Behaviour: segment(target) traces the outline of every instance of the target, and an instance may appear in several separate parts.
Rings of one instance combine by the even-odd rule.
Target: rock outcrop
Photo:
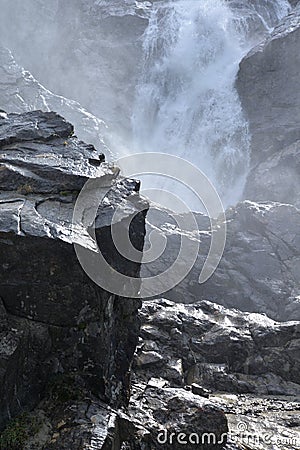
[[[264,395],[300,395],[299,377],[300,361],[300,322],[277,323],[263,315],[252,313],[243,313],[237,310],[231,310],[207,301],[201,301],[191,304],[176,303],[166,300],[144,301],[140,314],[142,321],[140,342],[136,354],[134,370],[137,377],[147,382],[152,378],[165,380],[165,385],[178,386],[188,386],[202,397],[212,391],[224,391],[234,393],[248,393]],[[204,389],[197,389],[197,384],[201,385]]]
[[[130,382],[129,370],[138,335],[139,325],[136,313],[141,303],[137,300],[122,299],[105,291],[92,282],[80,267],[72,244],[76,243],[84,247],[89,245],[88,235],[79,227],[74,229],[71,225],[74,203],[78,192],[89,178],[105,178],[111,190],[104,207],[99,210],[99,217],[96,221],[96,233],[100,248],[129,276],[139,276],[139,263],[129,263],[115,255],[109,229],[110,213],[118,206],[120,227],[128,228],[125,218],[132,219],[130,231],[131,238],[137,248],[142,249],[144,237],[144,211],[140,212],[140,199],[138,195],[138,182],[121,178],[114,167],[106,163],[93,146],[84,144],[73,135],[73,126],[56,114],[37,111],[19,115],[0,113],[0,187],[0,239],[1,255],[0,270],[1,326],[0,367],[0,426],[21,411],[33,407],[38,401],[51,378],[61,375],[76,376],[85,386],[105,401],[116,406],[128,403]]]
[[[173,218],[165,212],[157,210],[155,215],[149,214],[149,218],[153,217],[153,224],[167,240],[167,246],[161,257],[152,264],[143,265],[142,270],[143,277],[153,276],[163,272],[173,264],[177,257],[182,237],[189,241],[187,245],[192,246],[195,240],[200,242],[200,250],[195,264],[184,280],[170,291],[164,294],[168,299],[180,302],[192,302],[200,299],[206,299],[221,304],[226,307],[235,308],[245,311],[265,313],[275,320],[300,320],[299,304],[300,248],[300,212],[295,206],[277,203],[258,203],[245,201],[226,211],[227,229],[227,240],[224,253],[218,268],[208,281],[200,285],[198,281],[202,268],[210,247],[210,228],[208,219],[198,214],[197,218],[199,230],[189,233],[178,228]],[[181,264],[189,265],[188,259]]]
[[[178,450],[184,445],[189,449],[217,450],[223,448],[227,440],[228,429],[226,416],[220,407],[218,401],[211,401],[193,394],[183,389],[173,388],[162,388],[141,383],[133,387],[133,394],[128,411],[115,410],[81,387],[74,389],[72,382],[58,380],[51,387],[43,400],[34,411],[20,417],[17,422],[13,420],[0,438],[0,448],[13,449],[11,436],[22,426],[26,428],[26,434],[20,441],[22,450],[63,450],[88,448],[92,450],[161,450],[165,449]]]
[[[182,432],[189,440],[186,448],[220,449],[226,441],[228,428],[226,416],[218,404],[176,387],[150,386],[142,380],[135,385],[131,399],[131,363],[138,340],[140,321],[137,313],[141,305],[139,300],[118,297],[106,291],[91,281],[79,265],[72,244],[90,248],[90,237],[79,223],[72,227],[72,217],[75,200],[86,181],[91,178],[105,179],[105,185],[111,187],[99,209],[95,222],[97,243],[111,266],[131,277],[139,277],[140,263],[127,260],[115,251],[110,228],[112,214],[118,208],[117,219],[121,232],[130,233],[130,240],[139,251],[143,248],[145,230],[144,221],[148,204],[138,196],[139,182],[122,178],[114,166],[107,164],[93,146],[84,144],[75,137],[73,127],[57,114],[35,111],[22,114],[1,113],[0,124],[0,245],[1,249],[0,298],[0,425],[3,431],[0,435],[0,450],[20,448],[27,450],[57,450],[86,447],[107,450],[129,450],[180,449],[182,444],[168,434],[170,429],[182,439]],[[206,433],[215,437],[211,443]],[[84,212],[89,213],[88,203]]]

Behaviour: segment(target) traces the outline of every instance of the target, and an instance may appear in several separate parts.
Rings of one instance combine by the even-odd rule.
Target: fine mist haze
[[[288,0],[258,1],[233,0],[163,1],[152,2],[124,0],[104,1],[88,0],[50,0],[46,2],[39,0],[0,0],[1,11],[0,24],[0,43],[11,50],[18,64],[29,70],[42,85],[56,94],[75,100],[95,116],[104,120],[108,128],[102,130],[103,136],[114,157],[133,152],[165,152],[186,158],[200,168],[214,184],[225,206],[236,203],[241,197],[249,168],[250,142],[247,120],[242,110],[235,84],[239,63],[245,54],[268,33],[279,19],[288,13],[290,6]],[[157,184],[186,197],[186,193],[172,183],[157,180]]]
[[[11,50],[18,63],[30,71],[37,80],[53,92],[77,101],[95,115],[104,119],[116,137],[125,135],[129,131],[130,125],[131,103],[133,102],[138,63],[141,57],[141,44],[139,40],[147,25],[146,21],[138,16],[128,15],[124,18],[119,17],[120,11],[112,7],[119,2],[109,2],[110,8],[103,2],[74,0],[70,1],[52,0],[45,2],[37,0],[21,1],[13,1],[1,0],[0,36],[2,44]]]

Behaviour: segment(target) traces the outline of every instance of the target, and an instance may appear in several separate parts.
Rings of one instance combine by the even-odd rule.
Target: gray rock
[[[136,360],[136,364],[140,367],[144,367],[156,365],[160,363],[163,359],[161,355],[159,353],[152,351],[145,351],[141,352]]]
[[[118,206],[119,229],[125,232],[131,219],[130,236],[136,248],[142,250],[144,237],[144,212],[140,212],[141,201],[138,195],[138,182],[121,178],[115,167],[103,162],[97,166],[90,164],[89,158],[98,159],[98,154],[93,146],[85,144],[72,136],[73,126],[56,114],[36,111],[23,114],[9,114],[0,120],[0,173],[0,244],[1,252],[0,265],[1,333],[0,356],[0,427],[4,425],[7,420],[25,409],[30,409],[39,401],[50,379],[60,374],[74,377],[74,385],[81,383],[103,400],[116,406],[126,404],[129,398],[130,384],[129,368],[138,338],[139,322],[136,314],[140,304],[139,300],[124,299],[105,291],[88,278],[80,266],[73,248],[73,242],[90,249],[90,238],[81,225],[74,229],[71,224],[74,205],[78,192],[89,178],[105,179],[110,191],[96,218],[96,234],[100,248],[114,267],[131,276],[138,276],[140,266],[138,262],[129,262],[115,251],[109,228],[111,216]]]
[[[217,401],[213,402],[199,397],[182,389],[173,389],[140,384],[134,386],[132,399],[128,411],[114,410],[84,389],[75,390],[72,385],[57,383],[46,396],[36,409],[26,416],[19,417],[19,423],[26,426],[26,436],[23,440],[22,450],[60,450],[73,448],[78,450],[86,447],[97,450],[131,450],[178,449],[182,448],[181,439],[187,440],[186,448],[211,450],[222,448],[221,444],[213,443],[222,440],[225,444],[227,436],[227,420]],[[56,395],[58,387],[65,397]],[[191,445],[198,440],[205,445]],[[9,432],[4,432],[1,438],[9,436]]]
[[[218,401],[220,406],[225,409],[229,425],[229,437],[228,441],[229,449],[244,449],[246,444],[248,450],[267,450],[274,446],[275,447],[286,450],[293,450],[299,446],[300,435],[299,420],[299,399],[295,398],[277,397],[262,397],[250,395],[238,395],[218,394],[212,398],[212,401]]]
[[[198,281],[202,268],[210,247],[209,220],[202,215],[196,215],[199,229],[191,233],[172,226],[172,222],[176,221],[176,214],[167,216],[164,210],[160,216],[159,211],[154,215],[152,224],[167,240],[166,248],[162,255],[153,263],[143,265],[141,274],[146,277],[162,273],[173,264],[177,257],[182,235],[187,241],[187,245],[192,247],[196,241],[200,242],[200,251],[194,266],[184,280],[171,290],[164,294],[165,298],[175,301],[189,303],[200,299],[205,299],[244,311],[264,313],[276,320],[300,320],[299,300],[300,252],[300,212],[295,206],[271,202],[259,203],[244,201],[226,211],[227,227],[227,240],[224,253],[218,268],[209,280],[200,285]],[[188,258],[181,263],[187,265],[191,262]],[[176,322],[173,327],[178,328]]]
[[[188,449],[201,449],[206,450],[222,448],[226,442],[227,422],[223,411],[219,408],[218,404],[204,398],[182,389],[167,387],[159,388],[141,384],[135,384],[133,388],[133,394],[129,406],[129,413],[147,429],[149,434],[142,437],[139,442],[133,448],[129,440],[129,449],[173,449],[178,450],[184,447]]]
[[[207,390],[266,395],[300,395],[299,375],[300,363],[300,322],[277,323],[263,315],[231,310],[206,301],[200,301],[189,305],[158,300],[144,302],[140,313],[142,322],[141,336],[144,341],[150,338],[156,341],[163,363],[158,366],[154,364],[145,366],[135,365],[135,379],[141,379],[145,382],[153,377],[160,377],[168,381],[171,386],[179,386],[190,385],[193,393],[200,395],[209,395]],[[181,359],[184,370],[182,383],[176,380],[168,369],[170,359]],[[182,334],[173,339],[170,332],[179,319],[182,323],[179,328]]]
[[[145,17],[149,8],[148,2],[122,1],[74,0],[70,3],[63,0],[50,0],[46,3],[39,0],[31,0],[26,5],[21,1],[17,0],[12,9],[10,1],[2,0],[2,8],[0,34],[1,43],[12,51],[17,61],[34,75],[42,85],[54,92],[75,100],[97,117],[103,117],[109,129],[104,132],[108,139],[118,131],[121,144],[131,127],[130,120],[135,93],[135,87],[138,74],[137,68],[140,63],[142,54],[142,36],[148,23]],[[31,27],[34,19],[35,27]],[[13,27],[7,25],[13,22]],[[119,149],[115,142],[115,149]],[[25,38],[30,34],[30,39]]]
[[[54,94],[40,84],[32,75],[29,71],[17,64],[10,50],[0,46],[0,75],[1,79],[0,92],[0,102],[1,108],[10,113],[20,113],[38,110],[42,110],[46,112],[55,111],[60,114],[75,125],[76,132],[81,139],[96,146],[99,150],[103,151],[110,157],[110,151],[104,143],[103,138],[106,131],[106,126],[104,122],[83,108],[79,103]]]
[[[299,122],[300,118],[300,90],[299,69],[300,61],[299,56],[300,26],[300,9],[298,5],[274,30],[261,44],[253,49],[241,62],[236,84],[241,99],[242,105],[249,121],[250,130],[252,137],[252,166],[262,161],[279,150],[285,148],[300,138]]]

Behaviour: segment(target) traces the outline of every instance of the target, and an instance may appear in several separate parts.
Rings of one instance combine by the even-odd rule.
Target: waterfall
[[[269,31],[279,18],[288,13],[289,5],[286,0],[263,0],[247,2],[243,0],[182,0],[154,2],[147,30],[144,35],[143,47],[144,53],[142,72],[137,89],[132,122],[135,150],[140,151],[164,152],[183,157],[198,166],[210,179],[215,186],[226,207],[240,199],[246,177],[250,153],[250,139],[247,125],[235,87],[235,83],[239,62],[248,50],[263,36],[263,32]]]

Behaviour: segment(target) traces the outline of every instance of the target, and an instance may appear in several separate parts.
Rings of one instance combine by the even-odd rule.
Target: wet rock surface
[[[300,405],[299,364],[299,322],[276,323],[265,316],[257,314],[244,314],[236,310],[229,310],[209,302],[201,301],[191,305],[179,304],[161,299],[156,301],[145,301],[140,312],[142,323],[139,345],[136,354],[134,368],[134,387],[131,403],[148,406],[148,392],[155,390],[162,396],[164,391],[185,392],[193,398],[197,398],[205,404],[208,398],[209,404],[216,408],[221,408],[228,418],[227,449],[295,449],[300,447],[300,432],[299,411]],[[151,366],[139,364],[141,353],[146,354],[154,348],[162,358],[158,364],[155,360]],[[149,424],[149,409],[146,408],[144,422]],[[194,431],[201,430],[198,424]],[[174,431],[178,433],[178,429],[173,425]]]
[[[244,111],[248,120],[251,134],[251,169],[243,197],[255,200],[270,200],[290,203],[299,207],[299,177],[300,173],[298,161],[300,106],[299,66],[300,18],[300,7],[298,2],[294,1],[291,5],[296,7],[282,21],[261,44],[254,48],[241,62],[236,84]]]
[[[298,73],[299,61],[300,9],[298,5],[273,31],[261,44],[256,47],[242,60],[237,80],[237,86],[243,107],[248,117],[252,139],[252,164],[260,162],[264,160],[275,152],[291,144],[300,138],[299,131],[299,80]]]
[[[42,110],[46,112],[54,111],[60,114],[76,126],[76,132],[80,138],[96,146],[100,152],[100,150],[105,152],[108,158],[110,156],[110,152],[108,148],[104,143],[103,138],[106,128],[105,122],[96,117],[85,109],[77,102],[66,98],[62,96],[54,94],[39,83],[28,70],[26,70],[16,62],[12,53],[9,49],[0,46],[0,74],[1,78],[0,93],[0,102],[1,108],[10,113],[21,113],[38,110]]]
[[[192,247],[199,244],[199,253],[194,266],[182,282],[164,295],[171,300],[188,303],[202,299],[207,299],[231,308],[237,308],[244,311],[264,313],[276,320],[300,320],[299,304],[300,248],[300,213],[298,209],[291,205],[272,202],[258,202],[244,201],[226,211],[227,231],[227,239],[224,253],[221,261],[217,269],[211,278],[203,284],[199,284],[199,277],[210,248],[211,238],[210,224],[208,218],[202,215],[196,215],[198,229],[191,232],[180,229],[176,223],[176,215],[169,214],[165,211],[156,210],[154,214],[147,216],[150,223],[149,230],[156,229],[167,241],[167,246],[161,257],[152,264],[143,265],[142,270],[143,277],[157,275],[170,267],[177,258],[183,236],[186,244]],[[181,263],[188,267],[190,263],[190,255]],[[219,226],[217,221],[212,227]]]

